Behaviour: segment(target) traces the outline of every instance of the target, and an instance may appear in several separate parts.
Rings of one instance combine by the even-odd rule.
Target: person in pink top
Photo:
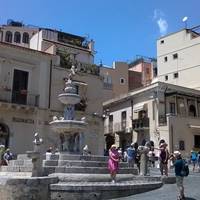
[[[120,156],[117,150],[117,149],[116,145],[113,144],[110,149],[109,152],[108,168],[109,169],[112,181],[114,184],[116,181],[116,175],[119,168],[119,162]]]

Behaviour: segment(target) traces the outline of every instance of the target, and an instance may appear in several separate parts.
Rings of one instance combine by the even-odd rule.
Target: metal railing
[[[132,126],[134,130],[141,129],[149,128],[149,118],[144,118],[140,119],[136,119],[132,120]]]
[[[28,105],[38,107],[39,105],[39,95],[36,95],[32,94],[25,90],[17,91],[0,90],[0,101],[3,102],[19,104],[24,105]]]
[[[112,84],[104,82],[103,85],[104,89],[107,89],[112,90],[113,86]]]
[[[159,126],[163,126],[167,124],[167,120],[166,115],[159,115],[158,119],[159,123]]]

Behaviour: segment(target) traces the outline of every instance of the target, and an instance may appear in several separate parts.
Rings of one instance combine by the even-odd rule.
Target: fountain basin
[[[65,104],[68,104],[74,105],[80,102],[80,96],[77,94],[67,93],[63,93],[59,95],[58,96],[59,102],[60,100],[63,104],[67,105]]]
[[[50,124],[53,130],[58,133],[66,133],[71,134],[75,132],[84,130],[86,127],[87,123],[83,121],[73,120],[56,120],[51,122],[50,123]]]

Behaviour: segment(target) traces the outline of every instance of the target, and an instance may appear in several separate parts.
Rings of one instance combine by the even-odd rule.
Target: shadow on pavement
[[[196,199],[188,197],[186,197],[185,200],[196,200]]]

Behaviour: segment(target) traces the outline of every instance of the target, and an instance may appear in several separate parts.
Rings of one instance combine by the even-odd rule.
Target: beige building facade
[[[199,91],[175,85],[158,82],[141,89],[130,92],[122,97],[113,99],[103,103],[104,109],[108,111],[104,121],[104,131],[106,138],[107,147],[109,148],[110,143],[114,142],[124,149],[133,142],[138,142],[140,145],[145,143],[145,141],[153,141],[156,147],[158,147],[159,141],[163,138],[169,145],[169,151],[180,150],[183,154],[189,156],[191,149],[200,149],[200,130],[199,99],[200,95]]]
[[[59,117],[63,116],[63,112],[64,106],[57,100],[57,95],[63,92],[64,86],[64,80],[68,73],[67,69],[60,65],[60,61],[59,56],[54,55],[6,43],[0,43],[0,87],[1,91],[0,96],[0,143],[11,149],[15,153],[24,153],[28,150],[32,149],[33,136],[35,132],[39,132],[44,140],[44,151],[50,146],[57,148],[60,144],[60,136],[51,130],[49,123],[55,115]],[[77,91],[81,97],[81,102],[76,109],[76,118],[79,119],[84,116],[88,125],[86,129],[83,133],[79,133],[82,138],[82,146],[87,144],[92,154],[103,154],[104,143],[102,113],[102,109],[103,83],[99,75],[95,74],[78,71],[74,79],[76,85]]]
[[[182,86],[200,90],[199,72],[200,74],[200,59],[199,55],[200,47],[200,43],[199,26],[193,28],[189,29],[184,29],[180,31],[170,34],[157,40],[157,51],[158,73],[158,80],[164,82]]]

